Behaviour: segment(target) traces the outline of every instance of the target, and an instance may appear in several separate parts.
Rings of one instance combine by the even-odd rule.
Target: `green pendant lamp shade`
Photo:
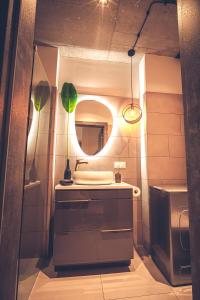
[[[45,105],[50,95],[50,89],[49,85],[47,81],[40,81],[36,87],[35,88],[33,93],[34,105],[35,108],[37,112],[40,112],[41,110]]]
[[[61,93],[62,103],[64,108],[68,113],[72,113],[75,109],[77,101],[77,93],[75,88],[73,84],[65,82],[63,85]]]
[[[73,112],[75,110],[77,101],[77,93],[75,88],[73,84],[71,83],[65,82],[62,87],[61,96],[63,106],[67,113],[69,114]],[[62,180],[59,182],[63,185],[72,184],[71,175],[70,163],[68,150],[69,148],[68,142],[69,130],[69,115],[68,115],[67,134],[67,164],[64,173],[64,180]]]

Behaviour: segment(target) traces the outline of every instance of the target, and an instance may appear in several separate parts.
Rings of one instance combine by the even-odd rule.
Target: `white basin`
[[[112,184],[113,182],[113,172],[111,171],[75,171],[73,175],[73,179],[75,184],[88,185],[97,185]]]

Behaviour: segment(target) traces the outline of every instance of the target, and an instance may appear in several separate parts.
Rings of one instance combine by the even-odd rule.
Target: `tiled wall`
[[[127,103],[130,103],[130,99],[118,97],[102,96],[105,99],[115,108],[116,114],[114,117],[117,121],[116,134],[110,137],[111,141],[112,141],[111,146],[103,156],[98,156],[97,153],[95,160],[89,160],[88,164],[79,166],[80,170],[114,170],[113,166],[115,161],[121,160],[126,162],[126,169],[121,169],[122,176],[122,180],[128,183],[135,185],[139,185],[140,172],[139,143],[139,123],[134,125],[129,125],[122,119],[122,110]],[[66,165],[67,133],[67,115],[64,109],[63,109],[60,97],[58,98],[57,121],[56,137],[55,178],[55,183],[57,183],[63,178],[64,170]],[[137,223],[141,225],[141,211],[140,200],[135,198],[134,201],[134,235],[135,243],[141,243],[141,233],[139,232]],[[70,162],[72,173],[74,170],[76,159],[84,158],[87,161],[87,157],[79,157],[73,143],[75,133],[71,134],[69,139],[70,155]]]
[[[147,109],[146,138],[147,145],[146,146],[147,178],[142,180],[147,180],[147,188],[151,185],[167,185],[165,184],[179,185],[186,184],[186,171],[184,130],[183,125],[183,114],[182,97],[181,95],[161,93],[151,93],[147,92],[145,96]],[[143,234],[144,242],[147,248],[149,243],[149,202],[144,200],[149,197],[144,195],[143,216]]]
[[[182,184],[186,183],[185,143],[183,117],[183,110],[182,97],[181,95],[157,93],[146,93],[147,111],[147,145],[148,167],[149,184]]]
[[[180,62],[173,58],[150,55],[146,55],[143,60],[140,66],[140,76],[144,79],[142,84],[140,102],[145,107],[141,128],[141,174],[142,196],[142,219],[143,243],[148,250],[150,243],[150,233],[149,220],[150,216],[149,207],[149,185],[186,184],[186,171],[185,152],[184,135],[183,112],[181,81]]]

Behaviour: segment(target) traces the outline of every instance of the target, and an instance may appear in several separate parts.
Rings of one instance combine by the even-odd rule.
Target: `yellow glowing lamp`
[[[142,111],[139,105],[131,103],[126,106],[125,107],[122,112],[122,115],[125,121],[130,124],[134,124],[138,122],[142,117]]]
[[[122,112],[122,115],[125,121],[130,124],[134,124],[138,122],[142,117],[142,111],[141,107],[133,102],[133,86],[132,69],[132,58],[135,54],[135,53],[134,49],[130,49],[128,52],[128,56],[131,57],[131,99],[132,99],[131,103],[126,106],[125,107]]]

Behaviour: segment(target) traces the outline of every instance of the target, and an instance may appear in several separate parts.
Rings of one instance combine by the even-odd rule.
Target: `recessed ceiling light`
[[[103,5],[107,5],[109,2],[109,0],[99,0],[99,4]]]

